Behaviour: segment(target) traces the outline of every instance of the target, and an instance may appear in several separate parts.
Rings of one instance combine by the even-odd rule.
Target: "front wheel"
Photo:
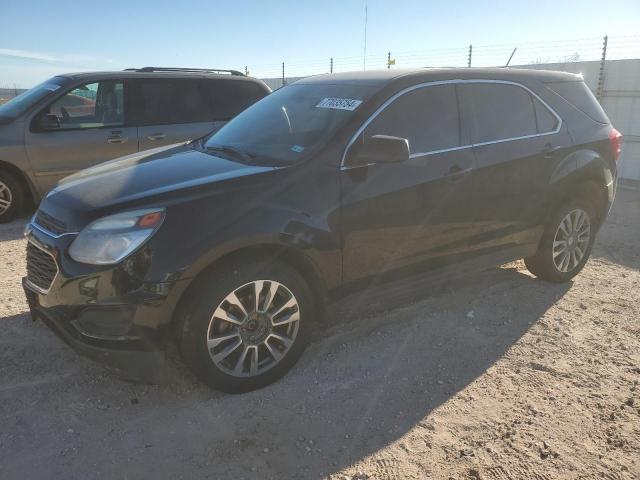
[[[0,223],[6,223],[12,221],[21,212],[25,199],[25,195],[22,186],[16,177],[12,174],[4,170],[0,170]]]
[[[268,266],[258,267],[250,264],[216,270],[199,280],[182,311],[178,333],[179,346],[186,363],[198,377],[216,389],[233,393],[249,391],[268,385],[283,376],[297,361],[307,344],[314,312],[310,291],[303,277],[285,263],[271,261]]]
[[[578,200],[567,204],[558,210],[552,217],[546,227],[538,251],[534,256],[525,258],[525,264],[530,272],[541,279],[554,282],[564,282],[569,280],[580,272],[589,258],[595,237],[594,210],[590,203],[585,200]]]

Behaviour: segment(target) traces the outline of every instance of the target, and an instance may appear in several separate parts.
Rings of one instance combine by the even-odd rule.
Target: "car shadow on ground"
[[[142,429],[156,448],[172,452],[168,458],[197,459],[198,468],[189,472],[194,475],[206,474],[221,478],[292,478],[321,479],[379,451],[393,442],[404,442],[408,450],[418,455],[430,455],[430,448],[418,435],[412,436],[413,429],[436,429],[428,420],[428,414],[482,375],[512,347],[571,286],[544,283],[512,268],[501,268],[470,275],[464,279],[393,295],[393,300],[381,298],[377,292],[375,301],[365,294],[351,298],[330,310],[331,321],[329,328],[318,334],[300,363],[284,379],[264,389],[239,396],[214,393],[206,398],[192,398],[171,411],[145,411],[131,429]],[[128,471],[131,475],[170,472],[173,466],[165,459],[157,459],[151,468],[147,462],[135,462]],[[176,381],[190,381],[187,376]],[[189,425],[197,421],[197,429]]]

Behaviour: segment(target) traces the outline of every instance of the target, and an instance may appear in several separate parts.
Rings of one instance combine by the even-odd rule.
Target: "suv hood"
[[[78,172],[61,180],[55,188],[50,191],[42,201],[41,209],[59,218],[68,216],[72,211],[79,216],[91,216],[89,212],[100,209],[109,209],[119,205],[147,199],[151,202],[173,192],[253,174],[275,170],[273,166],[253,166],[227,159],[197,150],[184,144],[158,148],[119,158]]]

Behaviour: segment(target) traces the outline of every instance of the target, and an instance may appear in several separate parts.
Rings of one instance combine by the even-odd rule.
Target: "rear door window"
[[[222,120],[224,121],[229,120],[253,104],[267,95],[268,93],[262,86],[252,81],[236,80],[213,79],[204,81],[206,92],[210,120],[217,121]]]
[[[432,152],[460,146],[460,139],[459,116],[456,93],[454,85],[436,85],[419,88],[404,94],[395,100],[380,113],[375,118],[365,130],[364,134],[365,138],[379,134],[395,136],[409,139],[410,153],[415,154]]]
[[[472,139],[474,143],[479,143],[503,140],[538,134],[538,130],[534,108],[533,98],[529,92],[522,88],[514,85],[494,83],[459,84],[460,101],[469,113]]]
[[[140,125],[153,125],[197,123],[211,121],[202,81],[198,79],[145,79],[137,81],[133,101],[135,112],[135,124]]]

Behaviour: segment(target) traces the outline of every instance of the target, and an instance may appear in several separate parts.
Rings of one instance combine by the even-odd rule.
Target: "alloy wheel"
[[[8,186],[0,180],[0,215],[4,214],[11,206],[13,199],[12,193]]]
[[[238,287],[224,298],[213,312],[207,332],[207,346],[210,357],[216,366],[226,373],[235,377],[252,377],[262,374],[279,363],[290,350],[298,332],[300,320],[300,309],[297,299],[287,287],[277,281],[269,280],[257,280]]]
[[[558,227],[554,238],[552,254],[555,267],[561,272],[565,273],[571,271],[577,267],[583,258],[589,246],[591,228],[589,216],[583,209],[574,209],[563,218]]]

